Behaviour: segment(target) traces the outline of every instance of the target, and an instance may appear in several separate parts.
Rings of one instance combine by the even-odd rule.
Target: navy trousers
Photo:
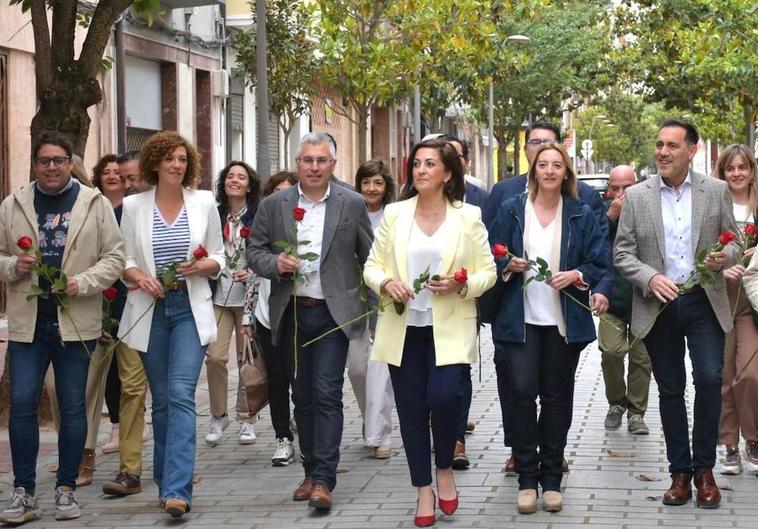
[[[435,466],[440,469],[451,468],[461,405],[460,389],[464,378],[471,372],[468,363],[437,366],[432,327],[412,327],[407,327],[401,366],[389,366],[403,442],[411,475],[412,485],[419,487],[432,484],[431,465],[430,418],[435,450]]]

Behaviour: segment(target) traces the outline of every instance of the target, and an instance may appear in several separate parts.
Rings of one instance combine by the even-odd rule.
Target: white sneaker
[[[18,487],[13,492],[6,507],[0,514],[0,523],[18,525],[34,520],[39,519],[41,515],[41,511],[38,506],[36,497],[29,495],[23,487]]]
[[[82,515],[74,492],[70,487],[62,486],[56,488],[55,497],[55,520],[67,520],[79,518]]]
[[[281,438],[277,440],[277,448],[273,457],[272,458],[272,462],[273,466],[286,466],[293,462],[295,458],[294,455],[294,449],[292,441],[286,438]]]
[[[210,446],[216,446],[222,438],[224,430],[229,426],[230,422],[228,415],[224,415],[223,417],[212,417],[209,424],[209,430],[205,437],[205,442]]]
[[[240,421],[239,434],[239,445],[246,445],[253,444],[256,439],[256,433],[255,435],[253,424],[249,422],[245,421]]]

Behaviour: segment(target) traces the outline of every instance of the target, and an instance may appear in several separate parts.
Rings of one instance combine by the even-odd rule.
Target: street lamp
[[[487,189],[491,191],[494,181],[494,154],[493,150],[494,144],[494,81],[491,77],[488,88],[488,131],[489,135],[487,149]],[[531,39],[527,36],[517,34],[511,35],[505,38],[506,43],[510,42],[518,45],[528,43]]]

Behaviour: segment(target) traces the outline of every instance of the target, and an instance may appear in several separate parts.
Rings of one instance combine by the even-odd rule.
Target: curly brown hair
[[[102,192],[101,180],[103,173],[109,163],[118,163],[118,156],[114,154],[109,154],[102,157],[97,163],[94,167],[92,171],[92,184]]]
[[[150,185],[158,185],[158,179],[157,167],[159,163],[171,155],[176,148],[183,147],[187,150],[187,168],[182,183],[183,187],[195,188],[199,180],[200,166],[200,155],[196,148],[187,140],[175,131],[164,131],[155,134],[148,139],[142,148],[139,160],[140,174],[140,179]]]

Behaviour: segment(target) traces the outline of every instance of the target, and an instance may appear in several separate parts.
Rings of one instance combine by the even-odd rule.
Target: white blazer
[[[125,253],[126,269],[135,267],[156,278],[152,239],[155,198],[155,187],[145,192],[126,197],[123,202],[121,228],[125,241]],[[200,243],[207,249],[210,258],[218,262],[222,271],[225,265],[221,226],[215,199],[211,192],[183,188],[183,197],[189,225],[190,237],[189,256]],[[129,291],[117,335],[126,344],[137,351],[146,352],[148,348],[153,312],[153,297],[143,291],[137,289]],[[206,345],[216,340],[217,330],[208,279],[203,276],[187,277],[187,288],[191,307],[201,344]]]

